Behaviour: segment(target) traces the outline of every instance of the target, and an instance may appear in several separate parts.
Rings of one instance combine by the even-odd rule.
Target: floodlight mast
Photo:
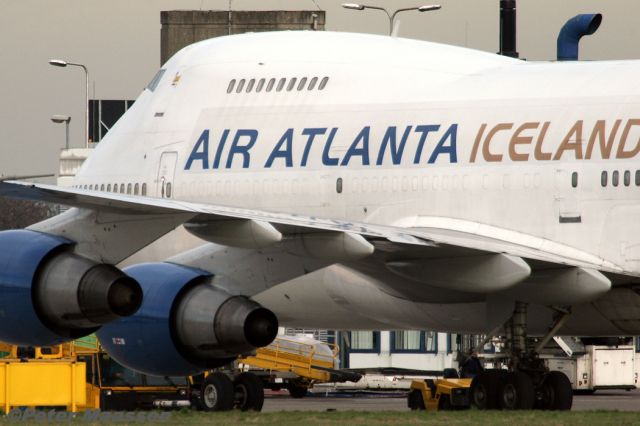
[[[84,135],[85,141],[85,145],[88,149],[89,145],[89,73],[87,68],[84,64],[74,63],[58,59],[52,59],[48,61],[50,65],[60,67],[75,66],[80,67],[84,70],[85,74],[85,81],[86,85],[85,90],[85,130]]]
[[[359,10],[370,9],[379,10],[385,12],[389,20],[389,35],[393,35],[394,22],[397,14],[401,12],[410,11],[417,10],[415,11],[424,12],[433,11],[441,9],[441,5],[425,5],[417,7],[402,8],[395,10],[392,14],[386,9],[382,7],[376,6],[365,5],[356,3],[343,3],[341,6],[346,9],[355,10]]]

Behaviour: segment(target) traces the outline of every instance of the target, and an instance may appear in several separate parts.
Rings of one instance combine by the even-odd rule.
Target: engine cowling
[[[111,265],[101,264],[77,255],[71,251],[73,242],[61,237],[27,230],[0,231],[0,341],[23,346],[45,346],[57,344],[93,333],[103,324],[134,313],[142,303],[142,289],[136,281]]]
[[[137,280],[142,287],[144,294],[142,305],[134,315],[105,325],[96,333],[103,347],[118,362],[130,368],[146,374],[165,376],[181,376],[197,374],[205,369],[214,368],[227,364],[239,355],[270,344],[277,334],[278,320],[272,312],[243,296],[233,296],[211,284],[212,275],[202,270],[169,263],[146,263],[125,268],[126,273]]]

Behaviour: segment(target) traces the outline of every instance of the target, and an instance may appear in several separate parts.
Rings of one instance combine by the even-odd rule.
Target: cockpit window
[[[153,78],[147,86],[147,90],[148,89],[152,92],[154,91],[165,72],[167,70],[163,69],[160,69]]]

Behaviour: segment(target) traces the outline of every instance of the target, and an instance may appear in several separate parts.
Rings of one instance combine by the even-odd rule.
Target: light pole
[[[66,137],[65,149],[69,149],[69,125],[71,118],[70,116],[64,115],[54,115],[51,117],[51,121],[55,123],[65,123]]]
[[[86,81],[85,104],[85,141],[85,145],[88,149],[89,145],[89,73],[86,66],[82,64],[77,63],[73,63],[62,60],[57,59],[53,59],[48,62],[54,66],[60,67],[75,66],[83,68],[85,73]]]
[[[425,12],[437,10],[441,9],[441,5],[425,5],[417,7],[403,8],[395,10],[391,15],[388,10],[382,7],[366,5],[354,3],[345,3],[341,5],[344,8],[354,10],[360,10],[369,9],[380,10],[385,12],[389,19],[389,35],[392,35],[393,31],[394,21],[397,14],[401,12],[408,11],[416,10],[420,12]]]

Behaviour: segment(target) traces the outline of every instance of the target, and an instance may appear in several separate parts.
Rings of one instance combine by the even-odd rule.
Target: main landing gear
[[[519,409],[564,410],[571,410],[573,395],[571,384],[567,376],[560,372],[549,370],[538,356],[539,352],[557,332],[565,322],[570,314],[569,310],[559,310],[554,324],[533,350],[526,347],[527,309],[527,303],[516,302],[514,313],[504,326],[506,348],[504,360],[509,369],[493,369],[485,370],[475,377],[471,386],[471,402],[480,409],[498,409],[515,410]]]
[[[205,377],[199,390],[199,395],[194,396],[197,402],[196,406],[205,411],[227,411],[234,408],[244,411],[261,411],[264,401],[264,386],[262,381],[257,375],[248,372],[244,372],[234,376],[230,376],[221,372],[213,372]]]

